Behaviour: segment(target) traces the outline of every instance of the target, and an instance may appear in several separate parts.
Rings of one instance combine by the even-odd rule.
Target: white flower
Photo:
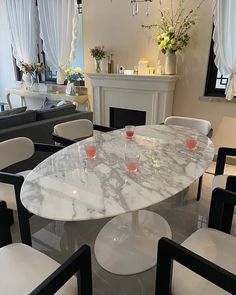
[[[170,40],[170,39],[167,35],[164,39],[164,40],[167,44]]]
[[[166,46],[166,42],[165,41],[161,41],[160,45],[158,46],[162,49]]]

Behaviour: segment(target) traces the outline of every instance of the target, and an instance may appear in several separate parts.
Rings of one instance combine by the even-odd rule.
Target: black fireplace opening
[[[129,109],[125,109],[121,108],[110,107],[110,127],[116,128],[118,129],[123,128],[127,125],[135,125],[133,126],[145,125],[146,121],[146,113],[145,111],[141,111]]]

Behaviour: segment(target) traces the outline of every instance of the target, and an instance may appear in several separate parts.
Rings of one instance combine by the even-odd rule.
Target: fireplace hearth
[[[110,107],[110,127],[116,128],[118,129],[123,128],[127,125],[132,125],[136,126],[141,125],[145,125],[146,119],[146,113],[147,112],[143,111],[128,109],[120,108]]]

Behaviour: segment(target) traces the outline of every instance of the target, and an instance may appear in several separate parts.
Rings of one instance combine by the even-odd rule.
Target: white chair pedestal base
[[[95,247],[94,249],[96,258],[99,264],[106,270],[112,273],[122,275],[129,275],[139,273],[147,270],[156,265],[157,253],[157,244],[159,239],[164,236],[170,238],[172,237],[170,226],[164,218],[153,212],[145,210],[141,210],[132,213],[128,213],[115,217],[106,224],[99,233],[95,242]]]

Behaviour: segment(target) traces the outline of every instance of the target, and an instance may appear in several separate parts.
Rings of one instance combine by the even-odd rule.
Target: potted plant
[[[190,30],[193,25],[195,25],[197,18],[197,11],[205,0],[201,0],[193,10],[186,11],[185,4],[185,0],[179,0],[179,1],[175,10],[174,7],[173,0],[170,0],[170,8],[164,8],[161,1],[160,8],[160,13],[161,19],[159,24],[145,25],[141,26],[148,29],[154,28],[153,27],[157,28],[157,32],[154,36],[156,43],[161,52],[166,55],[165,70],[165,74],[176,74],[176,52],[181,51],[188,45],[190,38]]]
[[[106,51],[104,50],[104,46],[95,46],[94,48],[90,49],[91,56],[94,58],[95,64],[95,69],[97,73],[100,73],[102,70],[102,61],[106,56]]]
[[[84,79],[84,75],[82,69],[78,67],[76,68],[69,68],[65,71],[65,75],[67,79],[68,80],[66,89],[66,93],[72,95],[75,93],[75,87],[77,82]]]

